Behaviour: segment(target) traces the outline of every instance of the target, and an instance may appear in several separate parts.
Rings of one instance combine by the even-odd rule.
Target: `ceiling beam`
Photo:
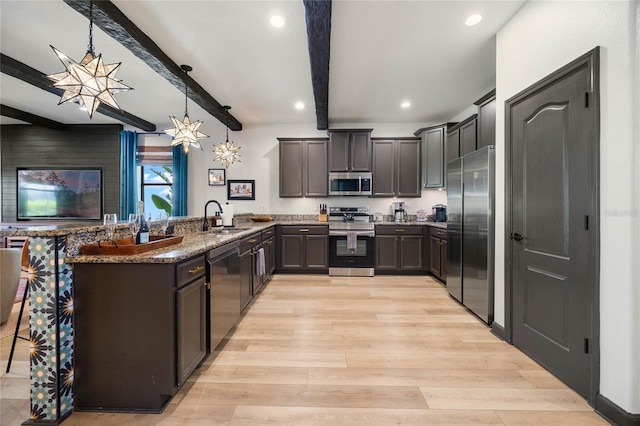
[[[0,115],[3,116],[12,118],[36,125],[53,129],[59,130],[65,129],[66,125],[57,121],[52,120],[27,112],[8,106],[0,104]]]
[[[325,0],[321,1],[313,0],[303,0],[305,8],[308,40],[308,47],[310,59],[312,82],[316,108],[317,130],[324,130],[328,129],[328,111],[330,44],[331,22],[331,10],[332,4],[331,0]]]
[[[65,90],[52,86],[53,82],[47,78],[45,74],[19,61],[1,53],[0,54],[0,71],[5,74],[23,81],[41,89],[61,97]],[[156,131],[156,126],[152,123],[131,114],[123,110],[114,108],[101,103],[97,109],[99,113],[145,131]]]
[[[106,33],[124,46],[156,72],[166,79],[182,92],[186,82],[188,90],[188,97],[223,124],[227,124],[227,112],[218,101],[194,80],[190,77],[166,54],[162,51],[158,45],[120,11],[110,0],[93,1],[93,22]],[[90,2],[85,0],[62,0],[76,11],[89,18]],[[237,131],[242,130],[242,125],[236,118],[228,114],[228,125],[231,130]]]

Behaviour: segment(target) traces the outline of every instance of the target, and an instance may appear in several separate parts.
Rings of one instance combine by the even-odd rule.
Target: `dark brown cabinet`
[[[262,277],[262,283],[263,285],[270,281],[275,270],[276,264],[276,250],[275,227],[273,227],[262,231],[262,248],[264,249],[265,273]]]
[[[329,149],[328,162],[329,171],[334,172],[346,172],[371,171],[372,146],[371,145],[371,133],[373,129],[342,129],[338,130],[329,130]]]
[[[447,237],[446,230],[438,228],[430,227],[429,230],[429,248],[430,266],[429,270],[435,277],[446,283],[447,248]]]
[[[262,277],[257,274],[256,259],[257,253],[261,246],[261,233],[251,235],[240,240],[239,247],[240,291],[240,300],[241,312],[245,309],[261,288],[263,284]]]
[[[280,197],[328,197],[327,142],[326,138],[292,139],[288,138],[278,138],[279,142],[280,175],[279,190]]]
[[[206,296],[205,277],[201,277],[193,282],[178,290],[177,295],[177,317],[178,363],[178,386],[184,383],[206,355],[206,327],[202,327],[206,324]]]
[[[476,150],[477,148],[477,116],[474,116],[474,118],[461,126],[460,129],[460,156],[463,156]]]
[[[495,89],[494,89],[482,98],[475,102],[479,109],[478,116],[478,129],[477,148],[479,149],[491,145],[495,145],[496,108],[496,104]]]
[[[75,404],[76,409],[121,411],[160,412],[206,355],[206,268],[204,254],[177,264],[74,264],[74,306],[75,328],[74,342]]]
[[[423,231],[421,226],[406,226],[378,225],[376,228],[375,247],[376,251],[376,259],[375,266],[376,272],[423,272]]]
[[[422,163],[421,168],[422,183],[422,188],[442,188],[446,186],[446,133],[447,129],[458,123],[446,123],[441,125],[420,129],[413,134],[421,138]]]
[[[278,270],[284,272],[307,272],[328,273],[328,226],[303,226],[283,225],[278,227],[277,232],[277,237],[279,254],[278,261]]]
[[[477,149],[477,119],[478,115],[474,114],[463,121],[453,126],[447,130],[446,143],[446,161],[448,162],[454,159],[474,151]]]
[[[421,157],[420,138],[384,139],[372,138],[373,144],[373,182],[372,197],[421,197]]]

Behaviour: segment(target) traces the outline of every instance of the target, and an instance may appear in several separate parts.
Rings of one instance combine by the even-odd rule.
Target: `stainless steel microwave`
[[[372,194],[372,172],[329,172],[329,195],[371,196]]]

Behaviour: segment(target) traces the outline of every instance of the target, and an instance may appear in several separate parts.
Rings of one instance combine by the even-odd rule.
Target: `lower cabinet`
[[[87,410],[161,412],[172,397],[206,355],[206,300],[205,255],[200,255],[177,264],[74,264],[74,368],[75,410]]]
[[[446,282],[447,254],[447,234],[445,230],[439,228],[429,227],[429,241],[430,265],[429,270],[435,277],[444,282]]]
[[[276,264],[276,247],[275,228],[269,228],[271,229],[262,232],[262,248],[264,249],[265,273],[262,277],[262,281],[263,285],[270,281],[272,277],[275,270]]]
[[[262,286],[262,282],[261,277],[257,275],[256,260],[256,256],[261,244],[261,234],[257,233],[241,240],[239,244],[240,255],[239,256],[240,280],[241,289],[240,290],[240,296],[241,312],[245,309]]]
[[[410,226],[378,225],[376,228],[375,247],[376,257],[375,268],[376,272],[387,272],[391,273],[398,272],[419,273],[423,273],[423,231],[422,226]]]
[[[287,225],[282,225],[277,228],[278,251],[277,270],[282,272],[307,273],[328,273],[328,226],[324,225],[301,226]]]

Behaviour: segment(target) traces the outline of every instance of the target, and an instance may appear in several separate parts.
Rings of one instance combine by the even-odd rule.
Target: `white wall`
[[[638,136],[638,67],[636,62],[638,30],[638,1],[556,1],[546,2],[530,1],[497,33],[497,135],[496,161],[497,167],[496,234],[496,322],[504,325],[504,181],[504,101],[552,72],[597,46],[601,46],[601,64],[600,207],[601,241],[600,256],[600,344],[601,364],[600,393],[630,413],[640,413],[640,269],[640,150]]]
[[[281,124],[254,126],[245,125],[242,132],[230,132],[229,140],[240,146],[241,162],[230,165],[226,173],[226,179],[251,179],[256,181],[256,201],[233,200],[234,213],[305,214],[315,214],[320,203],[332,206],[368,206],[371,213],[378,212],[391,215],[391,199],[378,199],[363,197],[297,198],[279,198],[279,162],[278,137],[327,137],[326,131],[317,131],[315,122],[307,124]],[[189,151],[189,194],[188,207],[190,216],[202,216],[204,203],[211,198],[223,203],[227,201],[226,187],[216,187],[208,186],[207,173],[208,168],[222,168],[218,162],[213,162],[213,145],[226,140],[225,129],[223,125],[201,143],[205,151]],[[411,137],[417,129],[430,125],[430,123],[361,123],[359,124],[341,124],[334,128],[373,128],[372,137]],[[430,190],[423,190],[421,198],[398,200],[405,201],[408,212],[412,214],[421,209],[430,210],[433,205],[440,203],[446,204],[446,191]]]

